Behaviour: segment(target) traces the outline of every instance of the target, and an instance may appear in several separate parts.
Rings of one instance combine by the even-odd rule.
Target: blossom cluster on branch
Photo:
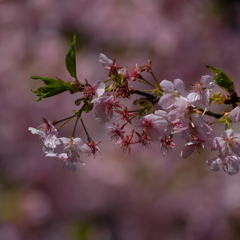
[[[76,55],[75,50],[76,36],[74,36],[70,49],[66,56],[66,67],[74,81],[64,81],[58,78],[54,79],[35,76],[29,78],[44,81],[45,86],[33,91],[39,98],[37,101],[68,91],[72,94],[81,93],[81,97],[75,100],[75,104],[81,108],[70,116],[61,120],[51,122],[43,118],[43,123],[37,128],[28,128],[32,133],[39,135],[43,145],[43,151],[47,156],[56,158],[69,170],[75,171],[77,162],[84,164],[81,160],[81,155],[95,156],[101,153],[98,146],[100,142],[93,142],[81,115],[94,111],[95,120],[109,128],[109,135],[112,141],[119,145],[123,152],[130,154],[132,145],[137,144],[142,149],[149,148],[151,143],[157,143],[163,155],[168,153],[174,149],[176,145],[174,139],[177,134],[185,141],[180,156],[185,159],[195,152],[199,152],[206,147],[216,151],[216,157],[206,161],[213,171],[223,170],[230,175],[238,174],[240,162],[240,134],[234,134],[230,127],[230,123],[240,121],[240,101],[231,78],[222,70],[206,65],[206,67],[214,73],[213,77],[208,75],[202,76],[198,82],[193,83],[189,91],[185,89],[185,83],[179,79],[172,81],[164,80],[159,82],[153,73],[150,59],[143,67],[136,64],[133,68],[120,67],[115,60],[111,60],[105,54],[100,54],[99,61],[104,67],[108,74],[108,79],[104,81],[97,80],[92,85],[86,80],[82,82],[77,78],[76,69]],[[71,137],[58,137],[59,130],[72,119],[76,119]],[[213,104],[232,104],[232,110],[221,113],[212,112],[209,108]],[[226,129],[221,136],[216,136],[210,125],[221,122]],[[80,137],[75,137],[76,127],[80,121],[87,138],[86,144]],[[132,87],[130,82],[136,82],[148,86],[149,90],[139,90]],[[224,94],[219,91],[211,94],[216,84],[228,94]],[[152,81],[143,78],[142,71],[151,74]],[[205,119],[206,115],[215,118],[211,123]],[[136,100],[132,100],[132,94],[139,96]],[[126,105],[130,100],[132,109]]]

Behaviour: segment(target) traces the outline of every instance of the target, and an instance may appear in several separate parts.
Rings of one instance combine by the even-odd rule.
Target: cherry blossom
[[[186,99],[183,99],[179,98],[173,105],[173,109],[170,110],[167,115],[168,117],[168,121],[173,124],[177,124],[181,123],[184,119],[188,118],[192,113],[192,107],[189,106],[189,104]]]
[[[90,140],[87,144],[90,148],[91,149],[91,153],[88,154],[89,156],[92,155],[95,157],[96,155],[101,154],[100,148],[97,146],[100,142],[95,143],[93,140]]]
[[[214,78],[208,75],[202,76],[199,82],[193,84],[190,93],[185,89],[185,83],[180,79],[176,79],[172,82],[167,80],[159,81],[153,71],[151,59],[144,66],[135,65],[133,69],[126,67],[121,67],[116,64],[116,59],[112,60],[102,53],[99,56],[99,61],[107,71],[109,78],[104,81],[98,80],[90,85],[86,79],[84,83],[77,79],[73,82],[66,82],[58,78],[54,79],[34,76],[29,78],[42,80],[46,86],[33,91],[40,99],[54,96],[64,91],[68,91],[72,94],[79,92],[84,95],[74,102],[81,109],[74,110],[74,114],[57,121],[53,124],[45,120],[38,128],[28,128],[32,133],[40,136],[46,156],[55,157],[68,169],[75,171],[77,162],[84,164],[80,159],[83,153],[94,157],[101,153],[98,145],[100,141],[95,143],[90,136],[87,127],[83,120],[82,115],[94,110],[94,118],[109,129],[108,136],[118,144],[123,152],[130,154],[131,148],[134,144],[138,144],[140,148],[145,150],[155,141],[158,145],[163,155],[175,149],[175,138],[179,136],[185,142],[179,157],[185,158],[208,147],[219,152],[216,157],[206,161],[213,171],[223,170],[232,176],[239,171],[240,159],[240,133],[233,133],[233,129],[228,129],[231,123],[240,121],[240,108],[239,97],[235,90],[235,86],[231,79],[226,73],[219,69],[206,65],[215,75]],[[57,137],[58,131],[53,125],[61,123],[58,130],[75,117],[75,122],[71,138],[61,137]],[[228,109],[220,113],[212,112],[208,103],[232,105],[233,110]],[[80,122],[89,142],[84,144],[81,138],[74,138],[77,126]],[[211,126],[217,123],[224,124],[226,131],[220,136],[216,137]],[[210,96],[215,84],[228,93],[228,96],[217,92]],[[72,77],[74,72],[68,67],[76,61],[69,61],[66,65],[68,71]],[[151,80],[141,75],[144,72],[151,75]],[[211,121],[205,117],[206,115],[218,119]],[[141,88],[137,88],[137,84],[142,84]],[[130,81],[134,86],[129,86]],[[70,59],[69,53],[66,59]],[[72,45],[76,43],[75,38]],[[71,47],[70,52],[75,49]]]
[[[204,107],[208,107],[209,101],[210,92],[213,88],[215,84],[213,79],[211,76],[207,75],[206,76],[202,76],[202,77],[199,83],[197,83],[193,84],[192,91],[187,97],[189,103],[194,106],[196,107],[200,107],[202,104]]]
[[[155,114],[150,114],[146,116],[145,116],[138,120],[138,121],[136,124],[136,128],[142,127],[142,128],[145,132],[151,139],[153,141],[157,141],[162,137],[164,137],[164,135],[168,127],[168,123],[167,120],[160,116],[154,115]]]
[[[162,153],[164,156],[167,152],[168,153],[173,150],[176,146],[176,145],[173,141],[172,137],[170,136],[165,135],[165,137],[161,139],[160,140],[160,146],[159,146]]]
[[[101,96],[103,97],[96,98],[92,100],[92,104],[93,102],[95,107],[94,109],[95,119],[101,123],[103,124],[109,121],[110,121],[113,116],[113,109],[116,108],[121,108],[121,106],[118,101],[116,101],[114,97],[110,96]]]
[[[38,127],[37,129],[30,127],[27,129],[33,134],[38,134],[43,143],[43,152],[47,155],[53,155],[54,157],[54,150],[59,142],[58,138],[57,137],[58,133],[57,129],[53,126],[51,122],[44,119],[45,122]]]
[[[101,81],[100,80],[96,81],[91,87],[91,85],[87,83],[85,87],[84,88],[83,93],[86,100],[88,98],[92,100],[94,95],[95,96],[98,98],[104,94],[105,90],[105,84]]]
[[[109,76],[113,75],[117,75],[118,74],[118,70],[122,68],[122,67],[117,66],[115,60],[112,60],[110,59],[105,55],[101,53],[100,53],[99,57],[99,61],[102,65],[106,67],[106,68],[109,72]]]
[[[141,72],[137,64],[135,65],[133,70],[130,70],[129,79],[131,81],[135,81],[143,77],[141,76],[140,72]]]
[[[184,148],[180,154],[180,155],[182,158],[186,158],[190,156],[194,151],[200,152],[200,150],[204,148],[204,144],[203,143],[204,141],[200,139],[194,139],[196,140],[188,141],[184,146]]]
[[[101,53],[100,53],[99,57],[99,61],[103,66],[108,67],[109,67],[115,63],[105,55]]]
[[[206,162],[210,167],[211,165],[211,170],[214,171],[218,171],[222,170],[230,175],[234,175],[238,173],[239,171],[240,159],[238,156],[234,156],[230,155],[231,156],[223,157],[222,155],[218,155],[220,156],[207,160]]]
[[[232,155],[232,154],[236,155],[240,157],[240,135],[239,133],[233,134],[233,130],[232,129],[228,129],[223,133],[221,137],[215,137],[213,141],[213,149],[215,149],[221,151],[221,152],[224,157],[228,155]]]
[[[236,103],[238,104],[237,107],[235,107],[229,114],[230,119],[231,117],[232,122],[236,122],[240,121],[240,104],[239,106],[240,103]]]
[[[120,125],[113,125],[113,126],[108,123],[105,124],[107,128],[111,129],[108,134],[109,134],[109,135],[111,139],[111,140],[115,140],[116,141],[120,139],[118,138],[124,138],[124,134],[125,132],[118,126]]]
[[[133,130],[132,133],[128,135],[127,136],[122,138],[121,140],[117,141],[117,144],[120,145],[121,148],[123,152],[130,154],[131,150],[131,146],[134,142],[132,141],[133,135]]]
[[[75,171],[76,168],[75,163],[79,162],[80,163],[84,165],[86,165],[80,160],[80,156],[82,153],[86,153],[88,154],[92,152],[92,150],[88,145],[83,142],[81,138],[69,138],[63,137],[58,139],[60,143],[58,147],[59,148],[60,148],[61,153],[60,153],[55,156],[59,158],[57,159],[62,162],[64,167],[65,167],[72,171]]]
[[[188,93],[185,89],[185,85],[183,81],[179,79],[175,79],[173,83],[172,82],[167,80],[163,80],[160,84],[161,88],[165,91],[166,95],[165,93],[160,99],[158,103],[163,109],[167,109],[171,108],[174,102],[180,98],[184,98],[186,97]]]
[[[143,134],[141,134],[137,132],[135,132],[138,138],[136,142],[134,142],[139,144],[139,147],[144,148],[149,148],[151,140],[145,132],[144,130],[142,133]]]

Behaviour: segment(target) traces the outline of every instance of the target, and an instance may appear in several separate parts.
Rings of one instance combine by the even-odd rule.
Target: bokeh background
[[[34,75],[54,78],[57,76],[67,81],[71,79],[65,67],[64,61],[70,45],[73,34],[77,33],[77,56],[78,78],[84,82],[85,77],[91,83],[97,80],[106,80],[107,75],[98,60],[99,52],[104,53],[110,58],[116,58],[121,65],[131,67],[136,63],[143,65],[148,59],[152,59],[154,72],[159,80],[180,78],[187,83],[198,81],[202,75],[211,74],[205,67],[204,63],[223,69],[232,77],[239,89],[240,37],[240,0],[191,0],[24,0],[0,0],[0,103],[1,107],[0,148],[0,240],[181,240],[222,240],[240,239],[240,174],[232,177],[224,173],[213,173],[204,162],[216,154],[204,151],[187,159],[180,159],[181,141],[173,153],[163,157],[157,146],[143,152],[136,147],[130,156],[122,153],[110,140],[104,127],[94,121],[92,112],[84,117],[94,141],[103,141],[99,145],[103,154],[95,159],[82,157],[87,166],[79,165],[77,171],[73,173],[65,169],[55,160],[44,156],[37,136],[33,135],[26,129],[39,126],[42,117],[52,120],[58,120],[70,116],[76,107],[73,101],[79,97],[67,93],[35,103],[36,96],[29,90],[38,88],[42,84],[27,77]],[[60,136],[71,136],[73,123],[69,122],[60,132]],[[85,140],[83,130],[78,127],[77,134]],[[219,135],[223,130],[223,126],[219,126]],[[234,129],[239,130],[239,125],[235,124]],[[226,110],[220,106],[219,111]]]

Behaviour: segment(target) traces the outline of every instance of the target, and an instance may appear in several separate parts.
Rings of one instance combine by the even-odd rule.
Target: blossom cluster
[[[75,138],[71,137],[69,138],[63,137],[59,138],[57,137],[58,133],[57,129],[53,126],[51,122],[44,120],[45,122],[36,129],[31,127],[28,127],[32,134],[37,134],[39,135],[43,145],[43,152],[49,157],[56,157],[63,165],[65,167],[72,171],[76,171],[76,167],[75,163],[78,162],[84,165],[84,164],[80,159],[80,154],[85,153],[90,155],[93,154],[95,155],[98,152],[100,152],[100,150],[92,141],[87,144],[83,142],[81,138]]]
[[[30,78],[43,80],[46,87],[33,91],[40,99],[50,97],[65,91],[70,91],[71,94],[82,93],[82,97],[75,101],[76,106],[82,105],[79,111],[75,111],[73,116],[57,121],[51,122],[44,119],[44,123],[37,128],[28,128],[32,133],[39,135],[43,145],[43,152],[49,157],[56,157],[67,168],[73,171],[76,169],[75,162],[83,163],[80,159],[81,154],[94,155],[101,152],[97,144],[91,138],[81,117],[83,112],[87,113],[93,110],[95,119],[109,129],[109,137],[125,152],[130,154],[132,145],[137,144],[143,149],[148,148],[151,143],[157,143],[163,155],[173,150],[177,144],[173,141],[177,133],[185,142],[180,155],[184,159],[192,154],[208,147],[219,152],[218,157],[206,161],[213,171],[223,170],[231,175],[235,174],[239,171],[240,157],[240,134],[233,134],[233,130],[228,128],[231,123],[240,121],[240,112],[239,99],[234,84],[229,76],[221,70],[205,65],[215,73],[214,77],[208,75],[202,76],[198,82],[193,83],[190,89],[186,90],[184,82],[180,79],[158,81],[153,73],[150,60],[143,66],[135,65],[133,69],[122,67],[105,55],[100,53],[99,60],[108,73],[108,79],[104,81],[98,80],[91,85],[86,79],[84,83],[79,81],[76,74],[75,51],[74,46],[77,40],[74,39],[70,50],[66,57],[66,67],[70,74],[75,80],[68,83],[60,79],[52,79],[34,76]],[[77,118],[71,138],[62,137],[58,138],[58,130],[73,118]],[[233,111],[220,113],[211,112],[209,108],[212,101],[216,104],[232,104]],[[80,119],[89,142],[84,143],[81,138],[73,136]],[[215,135],[210,125],[218,122],[223,124],[226,130],[221,137]],[[151,87],[151,90],[140,91],[129,85],[133,82],[137,82]],[[210,96],[216,84],[229,94],[227,95],[217,92]],[[145,71],[152,76],[154,83],[147,80],[141,74]],[[217,121],[211,123],[205,119],[206,115],[217,118]],[[131,111],[126,104],[127,100],[133,102]],[[132,100],[132,94],[140,96],[136,100]],[[59,122],[64,122],[60,127],[55,127]]]

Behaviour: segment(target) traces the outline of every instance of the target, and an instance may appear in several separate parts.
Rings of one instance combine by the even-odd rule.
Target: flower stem
[[[151,71],[150,73],[154,79],[158,87],[159,87],[159,83],[155,76],[153,72]]]
[[[144,83],[149,85],[154,88],[156,87],[145,79],[144,78],[140,78],[142,79],[137,81],[143,83]]]
[[[72,137],[74,137],[77,125],[82,113],[83,112],[86,105],[86,102],[84,102],[84,104],[75,116],[77,116],[77,117],[74,127],[72,135]]]
[[[67,123],[72,119],[72,118],[73,117],[69,118],[63,123],[58,127],[57,126],[58,131],[60,129]]]
[[[82,118],[80,118],[80,120],[81,122],[85,132],[87,136],[89,142],[92,140],[90,136],[89,135],[84,123]]]
[[[72,137],[74,137],[77,125],[78,121],[80,117],[81,116],[77,116],[77,117],[74,127],[72,135]]]
[[[66,120],[70,120],[77,115],[74,115],[69,117],[55,122],[55,124],[57,124]]]

